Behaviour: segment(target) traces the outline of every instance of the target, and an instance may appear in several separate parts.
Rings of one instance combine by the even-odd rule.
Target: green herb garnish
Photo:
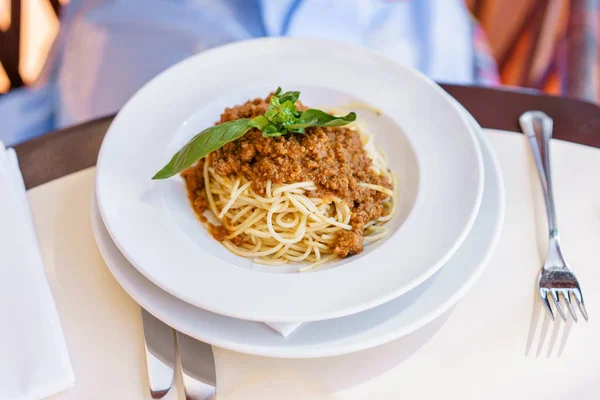
[[[224,123],[206,129],[195,136],[173,156],[169,163],[158,172],[152,179],[165,179],[175,175],[192,165],[197,161],[226,144],[243,136],[251,129],[255,128],[261,131],[264,137],[277,137],[291,132],[305,134],[305,128],[314,127],[325,127],[342,126],[356,120],[356,114],[351,112],[345,116],[337,117],[316,109],[309,109],[305,111],[298,111],[295,104],[301,92],[293,91],[283,93],[280,87],[272,97],[268,109],[265,114],[251,119],[241,119]]]

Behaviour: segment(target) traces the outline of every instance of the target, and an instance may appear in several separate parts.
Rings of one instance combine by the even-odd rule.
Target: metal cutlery
[[[211,346],[196,340],[175,330],[153,316],[144,309],[141,310],[143,325],[147,368],[150,394],[153,399],[161,399],[165,397],[173,385],[177,353],[179,353],[184,390],[186,400],[207,400],[214,397],[216,376],[213,368],[207,369],[209,365],[214,366],[214,358]],[[201,376],[204,381],[200,380]]]
[[[198,341],[184,334],[176,332],[182,370],[182,374],[186,400],[207,400],[212,399],[215,393],[215,384],[214,369],[207,371],[198,371],[198,366],[202,364],[196,362],[201,359],[205,360],[209,358],[213,361],[209,365],[214,365],[214,357],[210,345]],[[206,379],[211,378],[211,382],[204,382],[199,379],[199,375]]]
[[[168,393],[172,386],[174,375],[173,363],[175,354],[175,339],[174,330],[163,323],[142,308],[141,311],[143,324],[145,351],[150,393],[153,399],[162,399]]]
[[[542,111],[528,111],[521,115],[519,119],[521,127],[527,138],[537,169],[540,178],[543,191],[548,220],[549,236],[548,253],[539,275],[538,282],[538,291],[544,307],[551,319],[555,319],[550,302],[551,297],[555,307],[562,319],[566,321],[567,317],[559,299],[562,297],[567,308],[574,321],[579,321],[572,303],[572,298],[574,298],[581,314],[587,322],[588,316],[579,282],[565,261],[560,244],[555,211],[550,170],[549,143],[552,136],[553,120]],[[538,136],[541,141],[541,150],[538,142]]]

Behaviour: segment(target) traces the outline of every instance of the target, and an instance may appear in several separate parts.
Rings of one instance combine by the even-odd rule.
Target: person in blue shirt
[[[192,55],[213,47],[240,40],[271,36],[322,38],[365,46],[398,62],[418,69],[437,81],[464,84],[476,83],[479,79],[473,37],[474,25],[463,0],[168,0],[72,0],[64,9],[59,34],[39,80],[33,87],[16,90],[0,98],[0,140],[11,145],[59,128],[114,113],[145,83],[164,69]]]

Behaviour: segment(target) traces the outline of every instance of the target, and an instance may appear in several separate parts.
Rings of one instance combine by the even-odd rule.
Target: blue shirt
[[[61,30],[39,82],[34,88],[18,89],[0,98],[0,139],[9,145],[23,141],[51,130],[116,112],[136,90],[158,73],[181,60],[209,48],[235,41],[266,36],[284,36],[322,38],[356,44],[370,48],[401,63],[418,69],[438,81],[457,83],[474,83],[474,55],[470,17],[463,0],[136,0],[72,0],[64,11]]]

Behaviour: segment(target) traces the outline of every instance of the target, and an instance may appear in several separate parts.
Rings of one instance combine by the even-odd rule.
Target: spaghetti
[[[282,179],[277,169],[262,171],[259,180],[249,166],[262,162],[256,156],[246,164],[236,164],[233,155],[237,150],[240,155],[249,147],[242,143],[235,144],[210,154],[195,166],[183,172],[194,208],[208,226],[214,237],[236,255],[253,258],[259,264],[278,265],[290,262],[304,262],[299,271],[312,270],[334,259],[362,252],[363,243],[367,244],[383,238],[388,232],[384,224],[394,216],[396,206],[395,201],[396,178],[389,169],[386,155],[376,146],[363,121],[358,120],[343,128],[329,128],[320,133],[322,142],[332,146],[338,136],[357,135],[359,141],[354,152],[363,152],[352,159],[362,160],[360,172],[347,173],[350,177],[335,177],[342,183],[349,181],[345,187],[331,177],[324,179],[321,174],[302,174],[312,179],[293,181]],[[221,222],[220,226],[211,225],[201,214],[207,208]],[[301,136],[298,148],[308,148],[304,154],[311,154],[309,143]],[[223,160],[236,167],[237,171],[224,167]],[[274,161],[279,157],[266,152],[266,157]],[[257,136],[256,143],[268,139]],[[287,149],[276,154],[290,154]],[[331,110],[331,114],[339,114],[339,110]],[[291,148],[297,148],[296,143],[290,143]],[[339,156],[345,160],[349,156]]]

